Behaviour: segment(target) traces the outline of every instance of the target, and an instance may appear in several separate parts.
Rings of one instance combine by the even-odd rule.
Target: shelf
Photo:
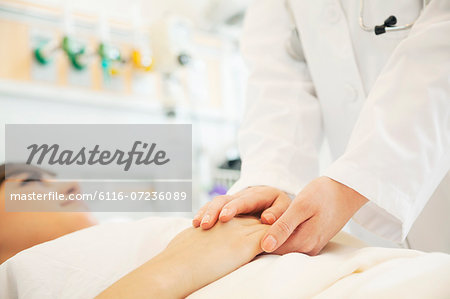
[[[4,79],[0,79],[0,96],[45,101],[55,101],[61,103],[68,103],[80,105],[89,105],[108,108],[122,109],[144,111],[155,113],[163,113],[162,105],[156,99],[152,100],[144,97],[140,97],[124,95],[118,95],[111,92],[103,92],[84,90],[80,88],[76,88],[56,86],[46,83],[38,83],[26,82]]]
[[[151,115],[165,115],[164,107],[159,99],[152,99],[141,96],[119,95],[112,92],[100,91],[94,91],[78,88],[57,86],[47,83],[26,82],[6,79],[0,79],[0,96],[6,98],[11,97],[11,98],[42,101],[50,101],[77,105],[98,107],[107,109],[124,110],[150,114]],[[199,108],[194,111],[186,107],[177,107],[176,111],[177,115],[181,116],[180,120],[221,123],[238,124],[238,119],[234,116],[224,115],[223,111],[218,109],[206,108]]]

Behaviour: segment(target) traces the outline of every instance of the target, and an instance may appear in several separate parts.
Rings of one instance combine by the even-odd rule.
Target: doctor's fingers
[[[199,227],[201,224],[202,220],[206,214],[206,213],[209,209],[211,204],[213,203],[213,208],[216,209],[220,210],[224,204],[233,198],[233,196],[225,195],[219,195],[221,196],[217,196],[202,206],[194,217],[192,223],[194,227]],[[234,194],[238,196],[239,193]]]
[[[212,227],[215,223],[217,219],[214,220],[214,222],[210,222],[212,218],[212,216],[217,215],[221,211],[223,206],[228,202],[241,195],[241,194],[245,194],[246,190],[243,190],[238,192],[233,195],[223,195],[217,196],[203,206],[196,215],[193,220],[193,226],[198,227],[202,226],[202,228],[208,229]]]
[[[300,201],[294,200],[288,208],[275,223],[271,226],[266,234],[262,240],[261,245],[262,249],[266,252],[272,252],[279,248],[290,236],[299,225],[313,216],[312,210],[308,208]]]
[[[209,202],[208,202],[202,206],[194,217],[192,223],[193,226],[197,228],[198,227],[199,227],[203,216],[206,211],[208,206],[211,203]]]
[[[262,223],[271,225],[272,224],[286,211],[291,203],[291,199],[284,193],[280,193],[280,195],[276,198],[271,207],[267,208],[262,214],[261,217],[261,221]]]
[[[218,219],[220,211],[221,211],[223,206],[229,202],[233,200],[234,196],[230,195],[220,195],[222,196],[217,196],[210,202],[209,202],[207,206],[202,212],[197,219],[201,219],[200,226],[203,229],[208,229],[214,226]]]
[[[230,220],[235,216],[241,214],[248,214],[261,211],[272,205],[272,204],[276,199],[278,195],[269,193],[261,192],[252,192],[249,188],[248,191],[240,194],[236,194],[234,199],[223,206],[222,210],[219,216],[220,222],[226,222]]]
[[[274,253],[282,255],[287,253],[296,252],[304,253],[313,256],[318,254],[324,246],[323,242],[323,238],[321,236],[320,227],[318,227],[318,222],[316,218],[312,217],[301,224],[297,227],[291,235]]]

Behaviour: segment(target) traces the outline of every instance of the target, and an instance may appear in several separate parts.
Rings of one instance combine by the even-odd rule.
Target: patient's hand
[[[236,218],[226,223],[220,223],[207,231],[197,228],[189,228],[180,233],[172,240],[164,251],[140,267],[124,277],[103,292],[99,297],[114,298],[118,297],[123,298],[148,297],[163,298],[184,297],[196,290],[224,276],[250,261],[257,255],[262,252],[260,248],[260,240],[268,228],[268,225],[261,224],[256,218]]]
[[[193,228],[189,228],[179,234],[170,242],[164,253],[175,255],[184,262],[189,259],[195,259],[198,266],[204,262],[204,268],[203,272],[208,274],[208,277],[212,275],[218,278],[228,273],[251,260],[257,255],[262,252],[259,245],[260,240],[269,226],[260,223],[258,219],[251,217],[239,218],[229,223],[221,223],[209,231]]]

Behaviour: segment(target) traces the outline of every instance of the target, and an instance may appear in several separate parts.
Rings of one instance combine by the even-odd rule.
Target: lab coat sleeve
[[[275,0],[260,0],[254,2],[247,12],[242,38],[241,49],[249,69],[249,76],[247,88],[246,107],[238,138],[239,148],[242,160],[241,177],[227,193],[232,194],[249,186],[262,185],[272,186],[291,194],[295,194],[308,182],[318,174],[318,148],[322,139],[321,114],[319,105],[303,54],[298,52],[300,59],[293,59],[285,49],[293,28],[292,22],[285,6],[285,1]]]
[[[325,175],[350,187],[369,199],[369,203],[354,216],[354,220],[379,235],[397,242],[403,241],[414,222],[435,190],[450,168],[450,0],[432,0],[416,22],[408,36],[396,48],[374,85],[360,114],[344,154],[325,171]]]

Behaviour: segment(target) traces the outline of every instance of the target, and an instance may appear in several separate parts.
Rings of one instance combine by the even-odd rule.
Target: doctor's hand
[[[267,252],[273,252],[279,254],[283,254],[291,252],[299,252],[311,255],[317,255],[333,236],[337,234],[347,222],[368,200],[363,196],[352,189],[342,184],[327,177],[319,177],[311,182],[297,195],[288,208],[274,224],[269,229],[262,239],[261,244],[262,249]]]
[[[205,229],[209,229],[214,226],[217,221],[227,222],[237,215],[242,214],[254,214],[261,213],[261,222],[265,224],[273,224],[286,210],[290,204],[291,200],[286,193],[275,188],[267,186],[255,186],[243,190],[232,195],[225,195],[216,197],[201,208],[193,220],[193,226]]]

